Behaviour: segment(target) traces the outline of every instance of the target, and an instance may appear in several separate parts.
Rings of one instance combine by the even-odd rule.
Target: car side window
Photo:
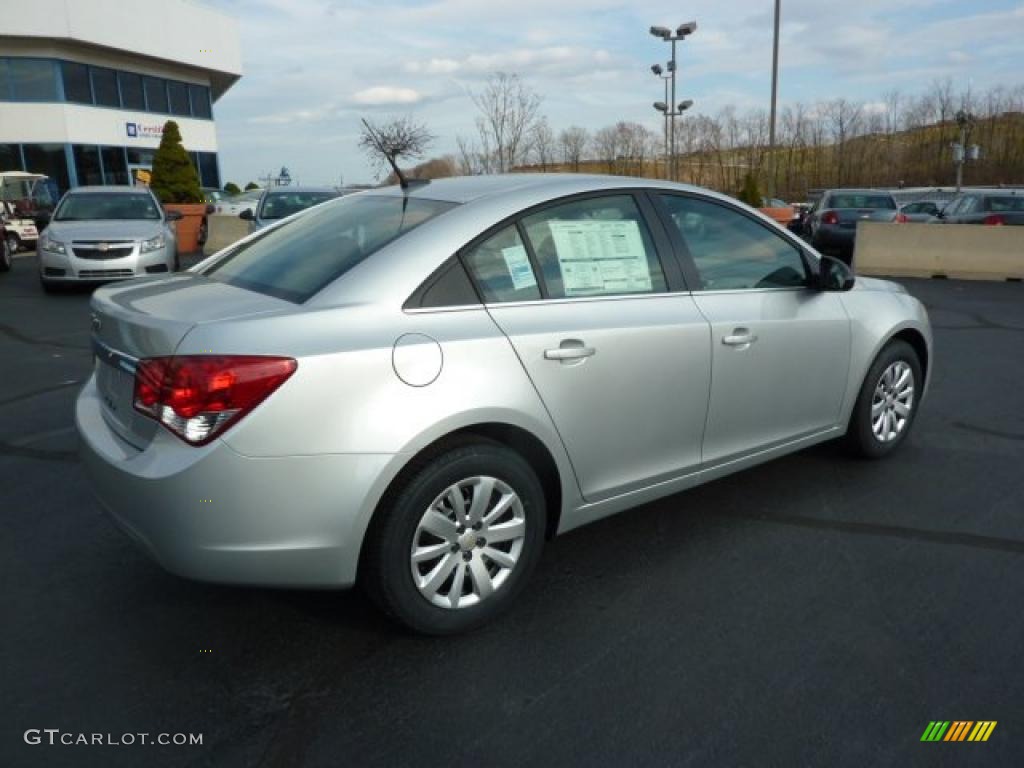
[[[633,196],[625,194],[589,198],[556,205],[524,218],[522,223],[539,267],[550,298],[561,298],[659,293],[667,291],[667,282],[647,225]]]
[[[537,300],[541,298],[539,286],[527,251],[519,235],[517,228],[513,223],[463,253],[463,260],[483,299],[487,303]]]
[[[966,215],[974,212],[977,207],[978,199],[977,197],[972,196],[970,197],[966,197],[961,204],[958,213],[960,215]]]
[[[943,210],[944,216],[948,216],[955,215],[963,200],[962,198],[954,198]]]
[[[808,273],[799,249],[779,234],[739,212],[721,204],[684,196],[663,194],[662,199],[692,258],[706,290],[722,290],[802,287],[808,285]]]

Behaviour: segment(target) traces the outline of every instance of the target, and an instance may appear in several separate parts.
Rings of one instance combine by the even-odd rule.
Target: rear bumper
[[[814,234],[813,239],[813,245],[816,247],[843,247],[852,245],[855,241],[856,229],[848,229],[826,225],[819,225]]]
[[[188,446],[161,428],[149,446],[141,452],[122,441],[106,423],[94,379],[89,380],[76,402],[76,426],[81,437],[82,457],[98,498],[119,526],[137,540],[165,569],[181,576],[206,581],[264,586],[343,587],[354,584],[362,538],[372,505],[371,490],[394,455],[334,455],[251,458],[237,453],[221,441],[199,448]]]

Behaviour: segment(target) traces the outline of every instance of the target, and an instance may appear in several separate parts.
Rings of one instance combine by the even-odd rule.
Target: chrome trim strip
[[[130,374],[135,374],[139,359],[118,351],[100,341],[100,340],[93,335],[92,340],[93,352],[97,358],[105,363],[118,368]]]

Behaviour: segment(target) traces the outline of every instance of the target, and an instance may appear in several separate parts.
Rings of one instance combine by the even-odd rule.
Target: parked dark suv
[[[852,258],[857,224],[861,220],[884,221],[896,221],[899,214],[895,200],[889,193],[875,190],[838,189],[826,191],[808,215],[805,231],[815,249],[826,251],[837,251],[841,259],[849,264]]]
[[[952,200],[937,216],[938,221],[945,223],[995,225],[1024,225],[1024,190],[1007,190],[1003,191],[983,191],[965,192]]]

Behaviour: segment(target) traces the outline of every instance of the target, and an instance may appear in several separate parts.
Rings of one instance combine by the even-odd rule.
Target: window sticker
[[[634,220],[603,221],[599,220],[559,221],[548,221],[562,275],[565,296],[646,292],[653,289],[647,258],[638,222]]]
[[[520,290],[536,286],[537,282],[525,248],[522,244],[500,249],[515,290]]]

